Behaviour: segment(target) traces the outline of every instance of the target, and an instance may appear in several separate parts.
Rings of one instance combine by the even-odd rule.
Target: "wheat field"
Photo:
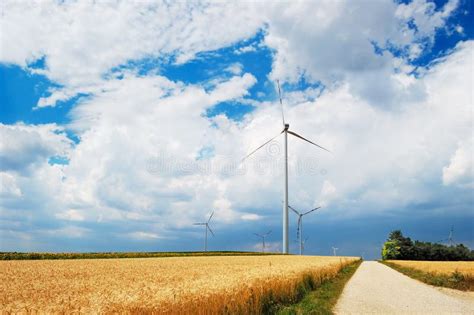
[[[437,274],[450,275],[456,271],[465,275],[472,277],[474,277],[474,261],[414,261],[392,260],[386,260],[388,262],[399,265],[404,267],[408,267],[423,271],[425,272]]]
[[[344,266],[359,258],[349,258],[309,256],[276,256],[176,257],[164,258],[110,259],[11,261],[0,261],[0,308],[3,313],[150,313],[163,314],[182,313],[186,314],[207,313],[262,313],[269,304],[282,302],[291,302],[299,296],[301,285],[309,282],[315,285],[326,279],[333,277]]]

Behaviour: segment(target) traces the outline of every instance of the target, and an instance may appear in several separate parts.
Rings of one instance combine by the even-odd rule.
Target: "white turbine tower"
[[[289,205],[288,206],[297,216],[298,214],[297,233],[297,238],[299,239],[300,243],[300,255],[304,254],[303,253],[303,232],[302,227],[303,229],[302,220],[303,216],[304,216],[316,210],[321,208],[322,207],[317,207],[308,211],[304,213],[301,213]]]
[[[332,247],[333,252],[333,256],[336,256],[338,248],[334,247]]]
[[[281,134],[284,134],[284,190],[283,188],[284,197],[282,217],[283,217],[282,223],[282,238],[283,236],[282,245],[282,252],[287,255],[289,251],[288,234],[288,134],[307,142],[317,147],[326,151],[331,152],[323,147],[313,142],[290,130],[289,129],[289,124],[285,123],[283,107],[279,81],[277,81],[278,87],[279,97],[281,108],[282,114],[283,130],[278,134],[251,152],[245,157],[240,161],[242,162],[267,144],[271,142]]]
[[[214,237],[214,234],[210,227],[209,228],[209,223],[214,213],[214,211],[213,211],[210,216],[207,222],[199,223],[194,223],[194,225],[204,225],[205,227],[205,244],[204,251],[207,251],[207,244],[208,230]]]
[[[263,251],[261,252],[265,253],[265,238],[270,234],[271,234],[272,231],[270,230],[271,231],[266,232],[268,233],[262,234],[255,233],[253,234],[261,238],[262,240],[262,249]]]
[[[302,253],[304,253],[305,247],[306,242],[308,241],[309,237],[307,237],[303,240],[302,245]]]

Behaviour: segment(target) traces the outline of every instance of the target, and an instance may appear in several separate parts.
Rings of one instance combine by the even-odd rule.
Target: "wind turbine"
[[[451,247],[452,246],[453,246],[454,243],[453,236],[454,227],[452,226],[451,225],[451,229],[449,234],[448,241]]]
[[[333,256],[336,256],[338,248],[334,247],[332,247],[333,251]]]
[[[321,208],[322,207],[317,207],[308,211],[304,213],[301,213],[289,205],[288,206],[297,216],[298,214],[298,220],[297,227],[298,225],[297,232],[297,238],[299,238],[300,242],[300,255],[302,255],[303,251],[302,231],[302,217],[316,210]]]
[[[207,251],[207,242],[208,230],[214,237],[214,234],[210,227],[209,228],[209,223],[214,213],[214,211],[213,211],[210,216],[207,222],[199,223],[195,223],[192,225],[204,225],[205,227],[205,246],[204,251]]]
[[[266,237],[270,234],[271,234],[272,231],[271,230],[267,232],[268,233],[262,234],[255,233],[253,234],[259,237],[262,238],[262,245],[263,253],[265,253],[265,237]]]
[[[260,149],[272,141],[280,135],[284,133],[284,190],[283,188],[284,198],[282,216],[283,217],[282,224],[282,228],[283,232],[282,235],[283,239],[282,244],[282,252],[287,255],[289,251],[288,236],[288,170],[288,134],[307,142],[317,147],[326,151],[331,152],[323,147],[317,144],[290,130],[289,129],[289,125],[285,121],[282,100],[280,86],[279,81],[277,80],[279,99],[281,107],[283,127],[283,130],[275,136],[255,149],[242,159],[241,163]]]
[[[309,238],[310,237],[307,237],[303,240],[302,245],[302,250],[304,254],[305,246],[305,245],[307,241]]]
[[[448,238],[446,239],[441,240],[440,242],[445,242],[446,240],[449,244],[449,246],[453,246],[454,242],[453,237],[454,226],[451,226],[450,232]]]

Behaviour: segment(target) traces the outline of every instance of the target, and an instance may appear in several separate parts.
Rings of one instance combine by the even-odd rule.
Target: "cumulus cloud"
[[[428,203],[442,195],[443,185],[440,174],[459,168],[446,166],[453,159],[453,165],[458,165],[458,159],[452,158],[459,141],[468,143],[471,136],[473,120],[470,114],[472,83],[470,70],[472,65],[471,57],[473,42],[460,43],[451,56],[442,59],[423,76],[415,79],[426,87],[427,97],[406,107],[399,107],[396,113],[373,107],[370,103],[352,94],[348,84],[323,92],[319,98],[295,104],[286,108],[286,119],[292,129],[331,149],[332,154],[326,154],[290,136],[290,192],[294,202],[306,208],[321,204],[337,213],[348,215],[352,214],[389,211],[393,208],[402,209],[412,204]],[[245,175],[233,178],[229,184],[229,193],[236,207],[263,206],[260,200],[271,201],[271,208],[278,209],[281,190],[281,162],[273,156],[274,151],[281,157],[281,139],[276,139],[277,150],[265,149],[255,155],[257,169],[250,167]],[[255,147],[278,133],[278,106],[261,106],[249,116],[242,135],[244,147]],[[467,175],[472,165],[472,158],[463,159]],[[302,161],[315,161],[315,167],[310,163],[303,164],[303,172],[298,172],[298,163]],[[215,144],[216,152],[221,152],[222,147]],[[466,194],[461,186],[459,194]],[[264,162],[265,170],[258,162]],[[462,212],[466,208],[457,208]]]
[[[473,154],[473,149],[472,138],[466,142],[459,145],[455,152],[450,159],[449,165],[443,168],[442,178],[445,185],[449,185],[458,183],[466,185],[472,187],[474,183]]]
[[[271,78],[297,82],[302,75],[308,80],[322,83],[330,88],[346,83],[355,95],[361,97],[378,106],[389,106],[425,97],[418,81],[408,86],[399,83],[397,73],[408,75],[413,69],[399,66],[392,50],[398,51],[402,56],[407,52],[408,58],[404,63],[419,56],[431,43],[437,29],[443,27],[447,19],[457,7],[457,1],[450,1],[441,8],[436,8],[436,4],[423,0],[415,1],[407,5],[388,0],[384,1],[371,2],[369,11],[366,2],[320,1],[317,6],[310,2],[281,3],[270,8],[267,18],[269,25],[265,43],[276,51]],[[407,22],[413,22],[417,28],[410,28]],[[316,18],[319,23],[313,23]]]
[[[234,75],[238,75],[242,73],[243,67],[244,66],[240,63],[233,63],[224,70]]]
[[[316,5],[311,2],[273,3],[236,3],[204,2],[195,4],[185,3],[139,2],[90,4],[86,2],[64,2],[44,1],[30,4],[27,11],[22,3],[6,1],[2,4],[3,12],[1,19],[2,42],[10,48],[0,51],[0,61],[25,66],[44,57],[45,67],[30,70],[44,75],[62,86],[51,89],[50,95],[39,99],[38,107],[53,106],[78,94],[94,93],[96,84],[113,69],[139,60],[154,58],[163,63],[184,63],[194,58],[199,53],[218,49],[252,36],[261,29],[265,29],[264,44],[275,50],[272,77],[293,82],[304,76],[309,80],[322,82],[326,87],[348,81],[353,92],[381,106],[424,97],[419,85],[405,86],[400,84],[396,74],[405,68],[394,65],[391,49],[399,50],[407,57],[404,63],[414,59],[430,48],[437,30],[444,27],[447,19],[453,14],[458,6],[458,0],[450,0],[442,8],[427,0],[417,0],[407,4],[385,0],[371,3],[368,11],[366,2],[321,1]],[[237,54],[256,50],[255,43],[236,49]],[[114,21],[97,28],[95,22],[99,20]],[[376,51],[375,45],[382,49],[382,53]]]
[[[242,97],[255,82],[255,78],[248,74],[233,77],[218,84],[207,92],[201,86],[187,86],[178,82],[172,82],[161,76],[138,77],[128,73],[121,80],[108,82],[100,94],[85,100],[72,111],[72,121],[70,125],[78,134],[81,140],[69,155],[69,164],[62,169],[61,205],[65,208],[54,215],[63,220],[94,222],[115,221],[158,222],[159,228],[184,226],[200,218],[203,211],[215,206],[217,220],[228,222],[246,214],[235,211],[220,189],[216,189],[222,182],[218,174],[203,174],[196,169],[198,152],[212,140],[218,132],[203,114],[209,108],[220,102]],[[251,220],[255,217],[244,217]],[[121,105],[116,107],[118,100]],[[174,220],[174,225],[168,225]]]
[[[232,77],[204,83],[188,84],[166,78],[158,70],[145,73],[126,69],[129,61],[151,58],[177,63],[189,61],[200,52],[218,49],[251,36],[261,27],[265,28],[263,43],[273,49],[273,67],[269,77],[295,82],[302,76],[313,83],[320,81],[323,85],[284,94],[285,114],[291,129],[330,149],[333,153],[327,154],[293,137],[289,138],[290,184],[290,201],[295,207],[308,208],[323,204],[326,215],[342,216],[383,212],[438,200],[447,186],[464,196],[472,180],[472,41],[461,42],[452,53],[438,60],[415,76],[410,62],[429,49],[430,42],[456,8],[458,2],[450,1],[440,9],[425,1],[416,1],[407,5],[386,1],[370,2],[370,11],[364,2],[322,1],[316,6],[308,2],[262,6],[213,3],[207,5],[130,3],[102,3],[92,6],[85,2],[37,3],[25,11],[18,2],[2,2],[2,43],[9,43],[0,52],[0,61],[24,66],[44,55],[46,68],[34,70],[61,84],[39,101],[37,110],[82,93],[90,95],[78,101],[69,114],[70,122],[66,127],[78,134],[80,142],[74,146],[58,125],[0,125],[1,225],[4,237],[32,239],[46,236],[80,238],[106,227],[136,240],[155,240],[167,236],[173,229],[185,229],[216,211],[213,221],[218,227],[242,221],[280,218],[282,185],[282,137],[277,138],[242,165],[240,158],[281,131],[280,108],[277,102],[247,100],[256,108],[238,122],[222,114],[207,118],[206,111],[222,102],[245,99],[257,82],[256,76],[235,62],[226,69]],[[50,165],[47,160],[54,156],[66,156],[68,165]],[[251,45],[237,50],[243,53],[258,49]],[[114,21],[97,28],[96,20]],[[389,45],[401,50],[401,56],[395,56]],[[406,25],[412,20],[420,31],[415,31]],[[395,105],[397,110],[387,111],[383,105]]]
[[[168,59],[172,62],[183,63],[193,58],[197,53],[221,48],[253,35],[262,23],[252,6],[235,3],[196,3],[134,2],[115,3],[105,2],[92,4],[88,2],[59,2],[50,0],[38,2],[22,3],[15,1],[2,1],[2,14],[0,18],[1,40],[5,48],[0,51],[0,62],[16,64],[24,67],[36,60],[44,57],[46,68],[33,71],[45,75],[51,80],[65,86],[68,90],[56,89],[52,97],[40,101],[38,106],[54,106],[58,100],[64,100],[83,90],[87,90],[91,83],[98,81],[113,68],[131,61],[146,58]],[[109,21],[98,28],[97,21]],[[227,25],[240,25],[229,29]],[[75,93],[70,92],[75,88]]]
[[[69,151],[72,147],[72,141],[68,139],[64,132],[64,128],[55,124],[51,124],[36,126],[31,126],[20,123],[13,125],[8,125],[0,124],[0,137],[2,140],[0,144],[0,170],[5,171],[12,171],[24,173],[31,169],[32,166],[40,163],[47,163],[48,158],[56,155],[63,156],[67,156]]]
[[[17,198],[19,197],[23,194],[17,184],[17,181],[15,176],[11,174],[3,172],[0,172],[0,196],[4,197],[5,198],[11,197],[15,197]]]

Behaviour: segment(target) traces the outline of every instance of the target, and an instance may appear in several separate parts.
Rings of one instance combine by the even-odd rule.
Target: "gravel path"
[[[335,308],[335,314],[474,314],[474,293],[458,291],[430,286],[408,277],[380,263],[372,261],[364,261],[347,284]]]

